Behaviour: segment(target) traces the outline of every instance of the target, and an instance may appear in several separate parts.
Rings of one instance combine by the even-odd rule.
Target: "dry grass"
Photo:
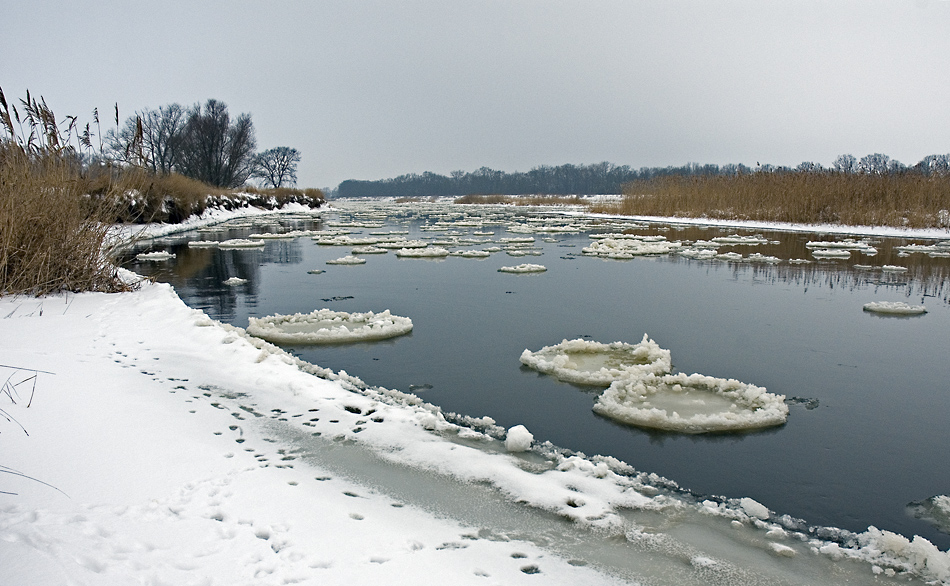
[[[821,223],[925,228],[950,227],[950,177],[925,175],[911,172],[898,174],[849,174],[830,172],[780,172],[743,174],[734,176],[664,177],[649,181],[628,183],[624,187],[624,198],[620,203],[599,205],[592,208],[594,212],[634,215],[696,217],[799,223]]]
[[[578,196],[563,196],[543,195],[521,196],[489,195],[465,195],[455,199],[453,203],[462,204],[506,204],[523,206],[538,205],[588,205],[588,203]]]
[[[86,194],[75,167],[61,156],[29,156],[14,145],[0,143],[0,295],[15,294],[41,295],[61,291],[99,291],[110,292],[126,290],[130,287],[118,277],[116,268],[109,260],[108,231],[116,214],[114,199],[90,197]],[[113,184],[109,194],[127,190],[131,185]]]

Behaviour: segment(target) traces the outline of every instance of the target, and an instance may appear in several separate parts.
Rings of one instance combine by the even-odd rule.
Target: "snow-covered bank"
[[[139,292],[115,295],[91,294],[0,300],[3,376],[14,384],[40,371],[36,380],[15,387],[17,402],[2,407],[29,435],[12,423],[2,422],[3,466],[43,482],[8,473],[0,477],[0,497],[0,562],[4,583],[40,585],[79,584],[318,584],[413,583],[432,577],[474,584],[538,582],[533,573],[542,573],[546,583],[603,584],[615,581],[588,568],[574,566],[527,541],[478,538],[479,529],[403,504],[397,495],[378,493],[322,468],[315,450],[331,450],[374,434],[378,443],[395,432],[428,438],[414,411],[404,413],[344,390],[342,385],[305,374],[279,356],[263,353],[241,336],[183,305],[168,285],[144,284]],[[320,447],[280,439],[284,426],[306,432]],[[286,412],[272,411],[269,405],[280,403]]]

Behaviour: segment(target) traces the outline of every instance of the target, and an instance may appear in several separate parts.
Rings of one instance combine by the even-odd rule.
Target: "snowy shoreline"
[[[411,394],[366,387],[359,379],[307,364],[269,344],[185,306],[170,286],[145,282],[137,292],[0,299],[4,379],[17,383],[15,402],[1,407],[28,432],[1,420],[5,450],[2,465],[55,487],[10,474],[0,474],[0,490],[19,494],[0,496],[0,563],[13,583],[49,584],[188,583],[200,584],[365,583],[416,583],[429,577],[472,583],[608,584],[666,575],[667,583],[704,583],[705,578],[745,577],[748,584],[769,576],[777,583],[815,583],[833,575],[859,583],[877,583],[877,574],[908,571],[950,584],[950,556],[924,542],[874,530],[855,537],[851,549],[801,533],[754,501],[685,503],[669,496],[623,464],[609,458],[585,458],[536,443],[534,451],[514,454],[504,450],[503,431],[486,418],[448,417]],[[679,519],[664,533],[651,536],[629,517],[634,510]],[[220,222],[241,214],[220,214],[181,226],[146,230],[154,238]],[[579,535],[605,550],[573,553]],[[725,537],[742,547],[735,559],[715,543]],[[610,562],[610,553],[629,558],[627,567]],[[487,502],[492,514],[476,511],[475,503]],[[612,537],[622,536],[623,545],[604,545]]]

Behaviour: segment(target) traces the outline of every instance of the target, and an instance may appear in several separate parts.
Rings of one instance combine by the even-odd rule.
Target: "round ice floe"
[[[504,266],[498,269],[499,272],[514,273],[532,273],[545,272],[547,269],[544,265],[525,263],[520,265],[510,266]]]
[[[353,248],[351,252],[355,255],[358,254],[385,254],[389,251],[386,249],[371,245],[366,246],[358,246]]]
[[[787,421],[788,409],[783,396],[769,393],[763,388],[738,381],[696,374],[688,375],[682,373],[662,375],[647,374],[641,377],[624,378],[614,382],[597,400],[593,408],[596,413],[624,423],[644,427],[689,433],[699,433],[753,429],[779,425]]]
[[[336,259],[327,260],[325,264],[334,265],[360,265],[366,263],[366,259],[351,255],[347,255]]]
[[[240,285],[246,283],[247,279],[236,277],[231,277],[223,282],[225,285],[234,286]]]
[[[512,452],[523,452],[529,449],[534,438],[532,434],[528,431],[526,427],[522,425],[516,425],[508,430],[506,435],[505,444],[507,451]]]
[[[489,257],[491,253],[487,251],[479,250],[466,250],[464,251],[457,251],[450,254],[453,256],[458,256],[464,258],[484,258]]]
[[[519,360],[527,366],[543,373],[552,375],[563,381],[579,384],[606,386],[626,376],[646,374],[665,374],[670,372],[672,368],[670,351],[662,348],[645,334],[643,340],[637,344],[618,342],[607,344],[580,339],[564,340],[559,344],[545,347],[535,353],[525,349]]]
[[[887,272],[904,272],[908,271],[907,267],[900,266],[894,265],[883,265],[880,270]]]
[[[248,334],[279,344],[327,344],[385,339],[406,334],[412,330],[411,318],[392,315],[389,310],[379,313],[368,312],[362,313],[351,313],[320,309],[308,314],[276,315],[259,318],[249,317]]]
[[[869,302],[863,306],[864,311],[886,314],[899,315],[916,315],[926,313],[927,311],[924,305],[911,305],[904,302],[893,302],[883,301],[881,302]]]
[[[175,254],[164,251],[155,251],[157,252],[141,253],[136,255],[137,260],[156,261],[163,261],[175,258]]]

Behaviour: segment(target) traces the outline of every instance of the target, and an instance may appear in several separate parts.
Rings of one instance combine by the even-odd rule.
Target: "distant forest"
[[[731,176],[755,173],[808,172],[872,173],[879,174],[918,172],[928,175],[932,173],[945,174],[950,166],[950,155],[930,155],[911,168],[883,154],[871,154],[859,159],[851,155],[839,155],[832,168],[824,168],[819,163],[805,162],[794,168],[760,165],[754,168],[739,164],[724,165],[688,163],[682,166],[632,168],[628,166],[619,166],[606,162],[588,165],[538,166],[527,172],[508,173],[484,167],[472,172],[454,171],[447,176],[431,172],[407,174],[393,178],[370,181],[366,180],[345,180],[338,187],[334,197],[369,197],[374,196],[411,197],[482,195],[498,194],[509,195],[541,194],[546,195],[571,195],[622,194],[622,185],[636,181],[646,181],[667,176]]]

